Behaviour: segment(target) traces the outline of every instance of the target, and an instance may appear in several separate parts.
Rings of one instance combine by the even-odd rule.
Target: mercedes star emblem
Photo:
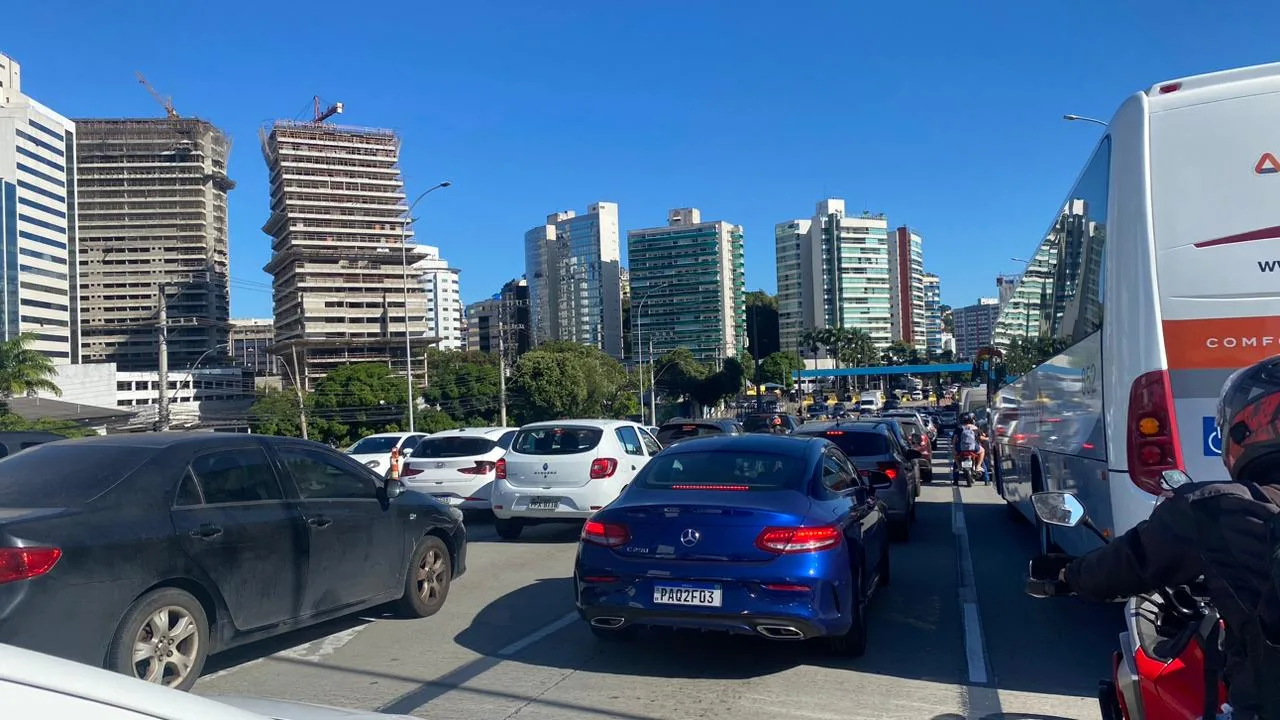
[[[691,528],[683,531],[680,537],[682,544],[690,548],[700,540],[700,532]]]

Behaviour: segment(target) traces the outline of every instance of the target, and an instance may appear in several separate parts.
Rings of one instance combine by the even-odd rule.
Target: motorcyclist
[[[952,437],[953,463],[953,477],[958,477],[958,452],[965,449],[962,445],[967,430],[971,431],[977,447],[968,448],[977,454],[976,467],[985,474],[985,444],[989,439],[977,425],[975,413],[965,412],[960,417]]]
[[[775,414],[770,421],[770,432],[773,434],[786,434],[786,430],[781,417]]]
[[[1085,599],[1102,600],[1134,596],[1164,587],[1190,584],[1203,576],[1211,600],[1227,627],[1224,675],[1234,720],[1269,720],[1280,716],[1280,648],[1267,642],[1263,627],[1273,628],[1280,617],[1280,598],[1268,576],[1274,545],[1266,532],[1280,499],[1280,354],[1232,374],[1220,392],[1216,425],[1222,444],[1222,459],[1231,481],[1187,483],[1167,491],[1148,518],[1108,545],[1074,560],[1061,555],[1041,556],[1037,561],[1064,564],[1057,577],[1072,592]]]

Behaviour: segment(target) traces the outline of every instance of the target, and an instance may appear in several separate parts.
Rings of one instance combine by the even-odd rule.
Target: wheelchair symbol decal
[[[1203,454],[1210,457],[1217,456],[1221,456],[1222,442],[1216,423],[1216,417],[1203,417]]]

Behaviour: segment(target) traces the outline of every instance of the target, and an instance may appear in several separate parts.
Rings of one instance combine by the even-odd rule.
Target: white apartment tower
[[[0,53],[0,339],[9,340],[24,332],[35,337],[31,347],[58,364],[80,363],[79,319],[76,276],[77,212],[75,173],[75,123],[23,94],[20,64]]]
[[[416,261],[411,270],[419,277],[426,296],[426,316],[429,335],[439,338],[438,347],[443,350],[465,350],[466,336],[464,309],[460,293],[460,269],[452,267],[441,257],[439,248],[420,244],[416,249]]]
[[[77,119],[76,163],[79,212],[79,278],[82,351],[85,362],[114,362],[121,371],[155,371],[160,343],[156,327],[148,321],[155,317],[162,290],[165,294],[169,367],[185,368],[204,358],[208,366],[231,353],[213,351],[228,346],[230,325],[228,195],[235,185],[226,174],[230,145],[226,135],[208,122],[193,118],[163,118],[155,119]]]
[[[534,227],[525,234],[525,274],[528,281],[533,345],[559,340],[593,346],[618,359],[623,359],[621,308],[620,234],[617,203],[598,202],[590,205],[583,216],[570,211],[551,214],[544,225]]]
[[[893,303],[889,256],[890,236],[886,216],[866,213],[856,217],[846,217],[844,200],[826,199],[817,204],[815,216],[808,220],[793,220],[775,226],[780,334],[783,349],[796,349],[805,330],[829,327],[863,330],[879,347],[888,346],[893,340],[892,307]]]
[[[268,166],[271,191],[271,214],[263,229],[272,239],[273,256],[264,269],[273,276],[275,341],[272,352],[284,357],[293,375],[308,387],[332,369],[352,362],[385,362],[402,373],[411,367],[405,353],[406,333],[415,357],[434,340],[429,333],[424,288],[404,266],[414,258],[407,249],[413,237],[399,163],[400,140],[393,131],[309,122],[277,121],[262,133],[262,149]]]

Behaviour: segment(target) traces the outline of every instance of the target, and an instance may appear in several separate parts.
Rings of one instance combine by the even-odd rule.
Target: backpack
[[[962,426],[959,431],[958,435],[957,450],[963,452],[977,452],[979,447],[976,430],[970,426]]]
[[[1181,487],[1174,493],[1186,496],[1194,519],[1198,551],[1211,598],[1227,625],[1231,643],[1241,648],[1245,662],[1232,673],[1232,685],[1249,686],[1262,718],[1280,718],[1280,636],[1271,637],[1265,629],[1280,628],[1280,597],[1277,593],[1277,582],[1280,578],[1280,489],[1271,486],[1265,491],[1251,482],[1205,482]]]

